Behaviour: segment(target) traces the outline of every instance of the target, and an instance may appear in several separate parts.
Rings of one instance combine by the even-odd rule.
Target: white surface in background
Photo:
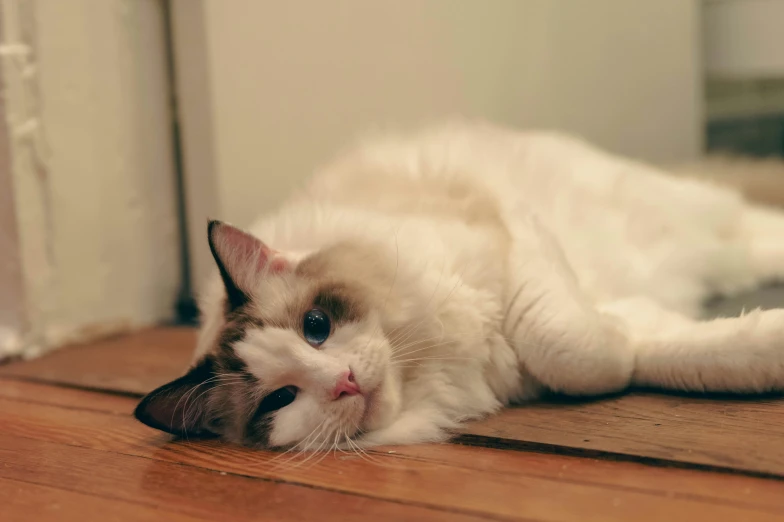
[[[4,44],[0,49],[6,83],[6,116],[10,133],[14,198],[18,225],[25,312],[25,332],[5,335],[5,351],[29,355],[70,342],[170,319],[179,279],[178,245],[161,5],[157,0],[83,0],[22,2],[17,0],[2,0]]]
[[[19,337],[22,331],[24,322],[24,295],[21,277],[21,264],[16,211],[14,203],[14,186],[12,176],[12,160],[10,150],[11,136],[9,130],[10,120],[5,116],[0,122],[0,361],[5,355],[18,351]],[[3,87],[4,96],[0,98],[0,115],[7,115],[6,105],[9,97],[17,94],[19,80],[12,86],[5,81],[6,68],[11,60],[18,59],[28,51],[27,46],[9,44],[9,35],[4,27],[0,25],[0,83]],[[5,20],[2,3],[0,1],[0,20]]]
[[[735,78],[784,77],[784,0],[708,0],[704,7],[704,44],[707,72],[711,75]]]

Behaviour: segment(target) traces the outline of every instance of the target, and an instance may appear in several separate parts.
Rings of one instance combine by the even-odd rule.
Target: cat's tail
[[[630,384],[637,386],[689,391],[708,392],[757,393],[784,390],[784,309],[757,310],[739,317],[718,319],[707,321],[695,321],[685,318],[669,318],[654,331],[650,329],[631,341],[636,355],[635,370]]]

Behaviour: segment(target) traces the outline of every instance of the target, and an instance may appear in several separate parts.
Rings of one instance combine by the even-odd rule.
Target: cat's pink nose
[[[338,399],[344,396],[350,396],[360,394],[360,389],[355,380],[352,372],[349,370],[344,373],[339,379],[333,391],[333,399]]]

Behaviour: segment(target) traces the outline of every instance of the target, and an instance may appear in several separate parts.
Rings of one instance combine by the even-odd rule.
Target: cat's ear
[[[217,265],[226,290],[230,309],[236,309],[249,301],[248,293],[260,272],[270,268],[280,269],[280,260],[273,260],[275,252],[256,237],[228,224],[213,219],[208,226],[208,237],[210,249]]]
[[[215,372],[213,359],[208,356],[190,370],[186,375],[160,387],[145,396],[134,411],[134,416],[143,423],[153,428],[180,436],[208,436],[217,434],[214,428],[216,421],[209,407],[210,391],[214,385]]]

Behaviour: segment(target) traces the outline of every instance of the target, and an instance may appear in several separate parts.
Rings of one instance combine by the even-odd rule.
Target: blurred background
[[[0,0],[0,113],[0,358],[35,355],[53,347],[159,323],[195,321],[193,297],[212,266],[204,237],[207,215],[243,226],[274,207],[317,166],[363,131],[389,127],[409,127],[461,114],[517,127],[557,129],[580,135],[613,152],[658,164],[697,170],[711,163],[710,154],[751,155],[770,168],[755,187],[774,204],[784,189],[777,158],[784,154],[784,0],[485,0],[333,0],[329,2],[246,0]]]

